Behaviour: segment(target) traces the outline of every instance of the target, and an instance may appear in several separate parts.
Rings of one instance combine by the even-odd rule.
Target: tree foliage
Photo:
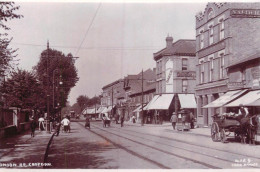
[[[42,52],[40,56],[40,60],[36,66],[34,68],[41,83],[46,91],[46,93],[50,95],[50,107],[57,106],[58,102],[61,106],[61,107],[65,107],[71,88],[75,86],[79,78],[78,77],[77,71],[74,64],[74,59],[73,59],[71,54],[65,55],[61,52],[53,49],[47,49]],[[49,93],[47,93],[48,87],[49,89]],[[48,68],[48,74],[47,71],[47,66]]]
[[[10,27],[7,26],[6,22],[13,19],[19,19],[24,16],[14,13],[20,8],[19,6],[15,6],[15,3],[13,2],[0,2],[0,30],[1,28],[0,37],[0,68],[2,71],[7,69],[13,66],[17,60],[14,58],[18,55],[16,53],[17,49],[15,49],[9,48],[9,45],[12,40],[12,38],[10,38],[9,39],[8,34],[6,31],[10,30]]]
[[[100,104],[100,97],[94,96],[96,97],[88,98],[87,96],[81,95],[77,98],[77,103],[76,103],[77,105],[74,104],[73,106],[75,107],[79,106],[80,110],[81,113],[84,109],[84,108]]]
[[[5,82],[1,85],[1,90],[4,94],[6,105],[10,107],[18,107],[24,109],[40,109],[44,107],[44,99],[43,101],[44,94],[43,89],[42,89],[40,84],[37,79],[36,75],[31,72],[30,72],[23,70],[18,69],[17,71],[12,72],[11,77]]]

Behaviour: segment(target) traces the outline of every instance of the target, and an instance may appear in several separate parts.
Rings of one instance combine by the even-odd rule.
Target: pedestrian
[[[41,131],[45,130],[44,121],[44,119],[42,115],[38,120],[39,124],[39,130]]]
[[[190,125],[191,129],[194,129],[194,116],[192,112],[190,112]]]
[[[186,115],[187,114],[182,114],[182,119],[181,117],[182,121],[183,131],[185,129]]]
[[[68,132],[69,128],[70,121],[66,118],[68,117],[65,117],[61,122],[61,123],[64,127],[64,131],[67,132]]]
[[[31,137],[34,137],[35,135],[35,130],[37,126],[37,125],[36,121],[34,117],[32,117],[32,120],[30,125],[31,129]]]
[[[87,126],[90,130],[90,117],[87,116],[86,119],[85,128],[87,128]]]
[[[170,120],[172,124],[173,128],[174,131],[176,127],[177,118],[176,114],[173,112],[173,113]]]
[[[133,123],[136,123],[136,118],[134,114],[132,118]]]
[[[121,127],[123,127],[124,119],[124,115],[122,115],[121,118]]]
[[[56,125],[56,136],[60,136],[59,135],[61,124],[61,122],[57,120]]]

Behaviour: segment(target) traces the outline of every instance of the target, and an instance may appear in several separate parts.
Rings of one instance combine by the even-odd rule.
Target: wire
[[[89,26],[87,30],[81,43],[80,42],[80,46],[78,48],[76,53],[75,54],[76,57],[82,45],[85,40],[88,33],[92,25],[97,14],[99,9],[100,9],[102,3],[100,1],[100,3],[97,9],[96,10],[96,11]]]
[[[80,49],[97,50],[157,50],[161,48],[160,46],[143,46],[141,47],[81,47]],[[27,46],[42,47],[46,47],[46,45],[40,44],[21,43],[16,42],[12,42],[9,44],[22,45]],[[53,47],[62,48],[75,49],[79,47],[73,46],[69,46],[55,45],[50,46]]]

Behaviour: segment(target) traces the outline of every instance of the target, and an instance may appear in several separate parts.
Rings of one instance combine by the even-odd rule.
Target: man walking
[[[34,117],[32,117],[32,120],[30,128],[31,126],[31,137],[34,137],[35,135],[35,130],[37,126],[37,125],[36,121]]]
[[[177,117],[175,113],[173,111],[173,113],[170,120],[172,122],[173,130],[175,130],[177,119]]]
[[[121,127],[123,127],[124,119],[124,115],[122,115],[121,118]]]
[[[66,116],[61,122],[64,127],[64,131],[67,132],[68,132],[69,128],[69,124],[70,122],[67,118]]]

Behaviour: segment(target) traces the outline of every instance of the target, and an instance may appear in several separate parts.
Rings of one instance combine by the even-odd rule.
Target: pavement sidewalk
[[[206,128],[202,127],[204,128],[199,128],[191,129],[188,131],[180,131],[174,130],[177,132],[184,132],[186,134],[201,135],[199,136],[211,137],[211,130],[210,132],[211,128],[209,127],[204,127]],[[151,127],[156,128],[163,130],[167,129],[168,130],[172,130],[174,131],[172,127],[172,124],[169,122],[165,122],[162,124],[144,124],[144,126],[142,126],[143,127]],[[134,126],[141,127],[141,122],[140,123],[134,123],[129,121],[125,121],[124,123],[125,125]],[[176,124],[176,129],[179,126],[181,126],[181,124]]]
[[[42,131],[36,130],[35,133],[35,137],[31,137],[30,131],[28,131],[22,134],[13,136],[13,137],[1,139],[0,150],[1,157],[0,160],[0,168],[27,168],[25,169],[32,168],[32,169],[43,168],[44,166],[48,166],[51,164],[44,164],[44,157],[47,145],[53,133],[47,133],[46,131]]]

